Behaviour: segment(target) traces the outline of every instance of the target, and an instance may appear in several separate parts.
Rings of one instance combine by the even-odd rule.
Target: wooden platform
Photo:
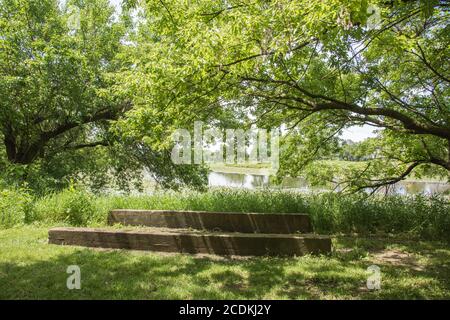
[[[314,254],[327,253],[331,251],[331,241],[330,237],[307,234],[300,235],[272,234],[201,232],[180,232],[176,230],[171,231],[123,230],[116,230],[81,228],[54,228],[49,231],[49,243],[61,245],[74,245],[92,247],[113,248],[170,252],[211,254],[224,255],[260,256],[264,255],[287,256],[300,256],[306,254]]]
[[[217,212],[193,211],[141,210],[112,210],[109,215],[108,221],[110,225],[120,223],[126,225],[171,228],[190,228],[200,230],[225,231],[230,232],[253,233],[288,234],[297,233],[312,233],[312,228],[309,217],[305,214],[243,213]]]
[[[119,210],[111,210],[107,221],[111,225],[119,223],[126,226],[120,230],[111,228],[96,229],[90,228],[56,228],[49,230],[49,243],[61,245],[76,245],[80,246],[170,252],[227,255],[256,256],[268,255],[273,256],[299,256],[307,254],[319,254],[331,252],[331,239],[327,236],[312,235],[312,227],[309,216],[305,214],[286,214],[211,212],[198,211],[136,210]]]

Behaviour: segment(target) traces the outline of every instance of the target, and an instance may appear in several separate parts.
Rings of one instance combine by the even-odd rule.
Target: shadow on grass
[[[44,258],[29,258],[25,253],[18,261],[0,262],[0,299],[212,299],[319,299],[323,298],[366,299],[449,298],[450,286],[449,248],[417,242],[401,242],[369,239],[364,241],[346,238],[334,241],[338,250],[330,256],[291,258],[255,258],[239,260],[227,259],[198,258],[187,255],[168,255],[130,252],[118,250],[106,251],[69,247],[54,252],[56,246],[44,244],[38,246],[48,253]],[[394,247],[417,256],[422,269],[416,271],[408,267],[377,261],[382,271],[382,291],[369,291],[365,286],[367,277],[366,268],[374,262],[372,253]],[[78,265],[81,270],[81,290],[68,290],[66,286],[67,275],[66,270],[69,265]]]

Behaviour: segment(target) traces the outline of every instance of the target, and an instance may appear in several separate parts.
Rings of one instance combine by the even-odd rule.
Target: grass
[[[47,232],[50,226],[36,224],[0,230],[0,299],[239,299],[450,299],[450,248],[444,242],[406,241],[395,238],[336,237],[333,241],[334,252],[329,256],[308,256],[296,258],[264,258],[233,259],[213,257],[199,257],[177,254],[164,254],[118,250],[99,250],[86,248],[47,245]],[[381,268],[381,290],[371,291],[366,288],[367,268],[374,263]],[[66,285],[67,275],[66,270],[69,265],[78,265],[81,270],[81,290],[67,290]]]
[[[36,199],[21,195],[20,191],[1,193],[5,196],[0,197],[0,227],[7,227],[34,222],[40,222],[49,224],[62,223],[75,226],[100,226],[106,224],[108,212],[112,209],[158,209],[272,213],[309,213],[315,232],[329,234],[348,234],[357,233],[361,235],[386,234],[404,235],[427,240],[442,240],[450,242],[450,203],[442,197],[408,196],[366,197],[362,195],[349,195],[345,196],[334,193],[306,194],[291,191],[226,189],[214,189],[203,193],[190,191],[178,192],[159,192],[152,195],[128,196],[110,195],[96,196],[81,190],[71,188],[58,193],[52,194]]]
[[[285,191],[224,189],[214,189],[204,193],[190,191],[178,192],[162,192],[147,196],[94,195],[76,188],[70,188],[61,192],[34,199],[23,190],[5,190],[0,193],[0,299],[269,299],[450,299],[450,213],[448,199],[436,197],[405,197],[395,196],[367,198],[361,195],[343,195],[328,193],[311,195]],[[332,254],[327,256],[308,256],[296,258],[271,258],[267,257],[238,259],[116,250],[103,250],[46,244],[48,229],[53,226],[105,226],[108,211],[114,208],[161,209],[254,212],[275,212],[286,213],[305,212],[310,215],[315,231],[319,233],[334,234]],[[382,290],[374,291],[366,289],[367,268],[374,263],[381,268]],[[66,285],[67,275],[66,270],[69,265],[77,265],[81,268],[82,290],[67,290]],[[422,241],[426,239],[443,241]]]

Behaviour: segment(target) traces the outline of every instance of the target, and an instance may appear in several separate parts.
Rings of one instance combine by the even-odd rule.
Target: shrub
[[[309,213],[315,232],[328,234],[345,233],[373,234],[377,233],[406,234],[427,239],[450,240],[450,206],[446,198],[437,196],[429,197],[419,195],[415,196],[376,196],[368,197],[364,194],[345,195],[336,193],[305,194],[291,191],[265,190],[250,190],[218,188],[204,193],[191,191],[177,192],[161,192],[146,196],[106,196],[96,199],[96,221],[106,221],[107,214],[112,208],[189,210],[252,212],[269,213],[273,212],[286,213]]]
[[[368,197],[362,194],[344,195],[333,193],[324,193],[310,197],[308,212],[312,220],[315,231],[323,233],[351,233],[370,234],[377,233],[408,234],[426,239],[450,240],[450,206],[448,200],[441,196],[426,197],[422,195],[410,196],[376,196]]]
[[[69,225],[80,226],[89,224],[95,210],[94,199],[93,195],[82,189],[77,189],[73,187],[70,187],[60,192],[48,195],[41,198],[35,204],[34,208],[37,219],[47,222],[71,224]]]
[[[7,228],[29,222],[30,218],[31,210],[32,198],[25,190],[21,189],[0,189],[0,227]]]
[[[315,232],[326,234],[348,233],[369,234],[381,233],[406,234],[426,239],[450,241],[450,206],[445,197],[407,196],[369,196],[362,194],[344,195],[336,193],[307,194],[289,191],[271,190],[251,190],[218,188],[203,192],[185,190],[181,192],[167,191],[146,195],[133,196],[115,195],[94,196],[82,189],[76,189],[72,187],[59,193],[48,195],[36,200],[31,217],[37,220],[53,223],[63,223],[78,226],[106,223],[108,212],[114,208],[133,209],[155,209],[239,212],[279,213],[306,213],[310,215]],[[14,213],[16,200],[10,197],[10,212]],[[25,213],[19,214],[18,221],[24,221]]]

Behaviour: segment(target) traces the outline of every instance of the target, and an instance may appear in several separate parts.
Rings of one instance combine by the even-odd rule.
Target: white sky
[[[370,137],[375,137],[376,135],[373,131],[378,129],[380,129],[375,127],[367,125],[362,125],[364,126],[353,126],[347,129],[343,130],[343,134],[341,136],[342,139],[347,139],[351,140],[355,142],[359,142],[364,140]]]

